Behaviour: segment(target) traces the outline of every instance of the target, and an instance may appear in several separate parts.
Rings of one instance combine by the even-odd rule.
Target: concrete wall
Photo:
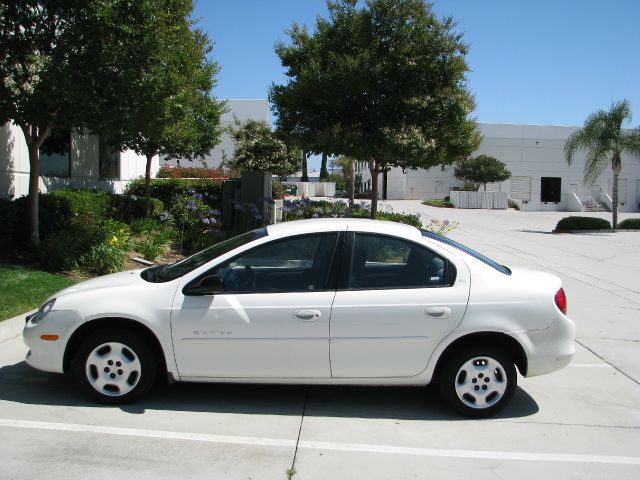
[[[72,133],[71,140],[70,165],[70,177],[40,177],[40,192],[46,192],[54,189],[67,187],[104,190],[116,193],[121,193],[129,180],[145,175],[146,158],[129,150],[119,154],[120,179],[99,179],[99,139],[97,135]],[[20,128],[9,123],[0,126],[0,198],[16,198],[28,194],[29,177],[30,169],[27,145],[22,132]],[[152,175],[155,176],[159,167],[159,161],[157,155],[152,162]]]
[[[224,128],[230,127],[235,128],[235,118],[242,122],[249,120],[263,121],[268,122],[269,108],[267,99],[259,99],[257,100],[227,100],[227,104],[228,112],[221,116],[221,126]],[[224,156],[229,159],[233,158],[235,147],[235,141],[230,133],[223,133],[221,139],[221,143],[216,146],[201,160],[190,161],[186,159],[177,159],[170,160],[163,157],[160,161],[161,165],[175,165],[199,167],[218,168],[221,164]]]
[[[610,194],[612,175],[610,168],[606,169],[594,184],[583,184],[585,152],[577,152],[574,162],[569,167],[564,158],[564,145],[567,138],[578,127],[498,124],[480,124],[479,128],[484,138],[479,148],[473,155],[485,154],[493,156],[505,163],[513,177],[505,182],[488,186],[488,190],[506,192],[510,196],[525,202],[524,208],[528,210],[545,211],[576,210],[574,194],[583,202],[593,199],[606,204],[606,194]],[[461,187],[463,183],[453,177],[453,167],[448,167],[443,171],[439,166],[428,170],[409,171],[405,174],[399,169],[392,169],[387,175],[387,199],[441,199],[448,195],[450,190]],[[620,175],[620,200],[619,211],[624,212],[638,211],[640,200],[640,161],[625,154],[622,159],[622,171]],[[561,193],[559,202],[542,202],[541,197],[541,177],[561,177]],[[517,182],[530,184],[530,195],[526,198],[519,198]],[[358,171],[365,183],[371,179],[366,166]],[[379,179],[379,190],[382,195],[382,175]]]

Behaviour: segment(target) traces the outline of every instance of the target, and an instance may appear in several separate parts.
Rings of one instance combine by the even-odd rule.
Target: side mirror
[[[208,276],[200,277],[191,282],[184,287],[182,293],[186,296],[197,296],[212,295],[220,292],[224,290],[224,286],[222,281],[218,275],[210,275]]]

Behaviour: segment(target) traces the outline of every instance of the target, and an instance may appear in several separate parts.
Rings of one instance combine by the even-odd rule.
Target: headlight
[[[31,319],[31,324],[36,324],[40,322],[52,309],[55,303],[56,299],[54,298],[42,304],[36,315]]]

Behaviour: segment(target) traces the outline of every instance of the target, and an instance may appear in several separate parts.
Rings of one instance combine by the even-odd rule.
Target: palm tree
[[[354,206],[355,186],[355,160],[350,157],[342,155],[335,160],[335,164],[341,168],[343,172],[343,176],[347,179],[349,186],[349,204],[350,208]]]
[[[568,138],[564,147],[565,158],[570,166],[576,150],[587,150],[584,172],[584,183],[593,183],[605,169],[610,158],[613,173],[612,194],[612,227],[614,231],[617,227],[618,189],[618,179],[621,169],[621,156],[624,151],[635,157],[640,158],[640,128],[629,130],[623,130],[622,125],[631,121],[631,111],[630,104],[626,99],[618,102],[613,103],[609,111],[599,110],[589,115],[585,122],[584,127],[573,132]]]

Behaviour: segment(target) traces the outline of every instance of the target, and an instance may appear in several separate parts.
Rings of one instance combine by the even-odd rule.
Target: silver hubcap
[[[119,342],[109,342],[97,346],[88,356],[85,367],[87,379],[94,389],[103,395],[116,397],[125,395],[134,389],[140,380],[141,372],[141,364],[139,358],[131,348]]]
[[[466,406],[476,409],[483,409],[488,408],[498,403],[505,393],[507,386],[507,375],[502,365],[494,359],[487,357],[475,357],[463,364],[456,375],[455,387],[458,397]]]

